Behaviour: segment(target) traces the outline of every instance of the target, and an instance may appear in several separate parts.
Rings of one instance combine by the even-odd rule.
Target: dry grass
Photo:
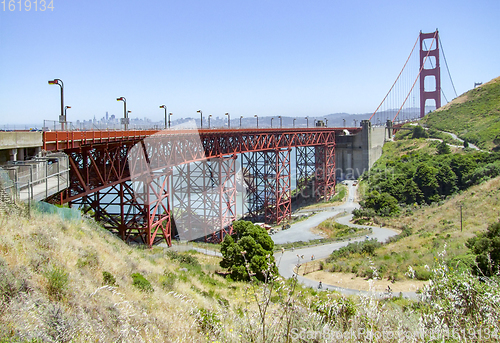
[[[425,330],[433,325],[426,326],[434,312],[429,317],[429,302],[414,305],[406,299],[380,300],[368,297],[346,297],[330,292],[318,292],[278,278],[274,283],[266,285],[233,282],[216,275],[219,259],[192,253],[195,263],[181,264],[167,249],[155,248],[151,250],[130,247],[89,220],[64,222],[55,215],[43,215],[34,213],[31,217],[0,214],[0,342],[7,342],[288,342],[292,341],[290,329],[318,332],[325,330],[344,332],[350,330]],[[142,292],[132,284],[132,273],[141,273],[151,284],[155,292]],[[116,278],[116,285],[103,285],[103,271],[109,272]],[[496,311],[491,319],[480,317],[491,327],[500,317]],[[346,342],[370,341],[369,337],[352,336]],[[382,339],[377,341],[395,342],[399,339]],[[321,336],[317,342],[332,341]],[[471,207],[474,203],[474,195],[470,194]],[[469,321],[462,321],[460,325],[465,328]],[[498,192],[493,195],[498,200]],[[498,183],[491,186],[490,192]]]

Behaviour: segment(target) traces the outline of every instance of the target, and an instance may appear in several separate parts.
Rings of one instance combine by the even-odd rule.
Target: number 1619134
[[[0,2],[3,11],[12,11],[10,12],[17,11],[44,11],[49,10],[53,11],[54,7],[53,0],[48,1],[42,0],[2,0]]]

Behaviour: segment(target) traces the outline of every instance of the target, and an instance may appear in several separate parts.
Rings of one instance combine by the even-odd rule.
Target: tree
[[[390,216],[399,213],[399,207],[396,199],[388,193],[380,193],[376,191],[372,191],[374,192],[369,193],[365,201],[360,204],[366,208],[371,208],[375,210],[378,215],[385,216]]]
[[[436,178],[437,172],[436,168],[433,167],[422,161],[417,167],[415,174],[413,179],[423,194],[425,202],[429,203],[440,199],[438,193],[437,195],[437,190],[439,186]]]
[[[440,194],[447,196],[453,194],[457,189],[456,183],[457,177],[448,164],[444,164],[440,166],[440,167],[438,172],[436,176],[439,186]]]
[[[437,154],[439,155],[450,154],[451,151],[449,146],[443,140],[442,142],[438,144],[437,149]]]
[[[413,130],[412,137],[413,138],[415,139],[420,138],[427,138],[428,136],[427,132],[425,130],[422,126],[417,125]]]
[[[500,221],[489,226],[486,232],[480,233],[475,237],[471,238],[467,241],[466,245],[476,256],[476,265],[474,268],[474,272],[478,275],[492,276],[498,273],[500,265]]]
[[[234,280],[249,280],[249,273],[254,274],[256,278],[262,281],[267,281],[267,270],[277,275],[277,268],[275,264],[273,253],[274,243],[264,228],[247,221],[237,221],[232,224],[235,231],[234,237],[227,235],[221,245],[221,251],[223,258],[219,266],[229,269],[231,276]]]

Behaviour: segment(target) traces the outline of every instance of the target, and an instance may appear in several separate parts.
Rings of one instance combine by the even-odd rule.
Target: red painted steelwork
[[[132,232],[136,232],[149,247],[162,236],[170,244],[171,239],[170,220],[170,208],[161,202],[171,193],[168,187],[171,167],[196,161],[231,156],[243,153],[277,154],[268,163],[273,166],[270,172],[275,176],[271,183],[260,190],[258,186],[249,190],[256,192],[255,212],[263,197],[265,203],[270,204],[275,209],[266,212],[268,220],[281,221],[290,215],[290,148],[295,147],[324,147],[315,149],[321,152],[316,167],[324,167],[318,178],[321,185],[321,197],[329,197],[335,187],[334,163],[335,133],[341,133],[345,128],[336,128],[315,127],[298,129],[285,128],[279,129],[202,130],[126,131],[67,131],[43,132],[43,146],[45,150],[63,150],[69,155],[70,167],[70,187],[61,197],[61,202],[81,203],[96,212],[96,218],[106,221],[110,229],[118,230],[122,238],[126,239],[132,237]],[[150,199],[147,191],[144,196],[134,193],[130,187],[130,167],[126,159],[133,147],[137,142],[141,143],[148,168],[144,171],[143,190],[149,189],[158,199]],[[231,194],[225,203],[221,200],[219,211],[219,220],[222,225],[234,219],[235,209]],[[119,209],[108,200],[113,194],[119,199]],[[258,176],[257,165],[251,168],[250,172]],[[358,132],[360,128],[346,128],[352,133]],[[195,143],[201,141],[201,147]],[[230,186],[227,192],[233,192]],[[128,213],[133,209],[136,213]],[[269,177],[264,174],[262,178]]]
[[[420,77],[420,116],[422,119],[425,115],[425,108],[426,100],[431,99],[435,100],[436,108],[437,109],[441,107],[441,93],[439,47],[439,35],[437,29],[435,32],[429,33],[420,33],[420,70],[421,68]],[[425,78],[433,76],[435,79],[436,89],[432,91],[425,91]],[[435,64],[433,68],[427,69],[423,67],[424,63],[428,56],[435,56]],[[433,39],[432,44],[435,48],[431,50],[424,50],[424,39]],[[431,49],[432,45],[427,48]]]

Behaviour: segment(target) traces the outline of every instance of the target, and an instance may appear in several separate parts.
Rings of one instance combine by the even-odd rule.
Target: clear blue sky
[[[54,10],[10,12],[0,7],[0,124],[21,123],[41,123],[43,119],[57,120],[60,110],[59,87],[46,84],[49,79],[61,78],[65,85],[65,104],[73,107],[68,110],[68,121],[103,117],[106,111],[121,117],[124,105],[115,98],[125,96],[133,117],[161,120],[164,114],[158,105],[165,104],[176,117],[197,117],[196,110],[222,117],[226,111],[233,116],[301,115],[318,116],[336,112],[365,113],[375,109],[395,79],[420,31],[431,32],[438,28],[458,94],[472,88],[475,81],[486,82],[500,75],[500,0],[393,1],[274,0],[211,0],[141,1],[53,0]]]

